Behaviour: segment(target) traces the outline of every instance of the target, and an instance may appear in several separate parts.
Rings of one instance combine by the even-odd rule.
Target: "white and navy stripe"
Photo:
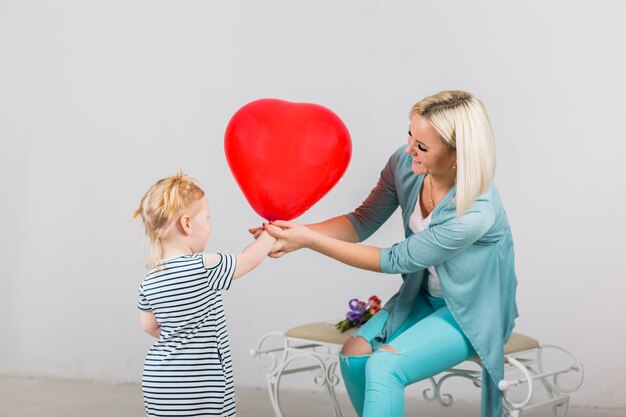
[[[168,259],[150,271],[140,286],[138,307],[143,310],[151,310],[161,326],[160,338],[150,349],[145,360],[142,384],[147,415],[151,417],[164,416],[235,416],[234,384],[230,348],[222,299],[220,291],[228,289],[232,282],[236,259],[233,255],[220,255],[220,261],[209,268],[205,267],[202,253]]]

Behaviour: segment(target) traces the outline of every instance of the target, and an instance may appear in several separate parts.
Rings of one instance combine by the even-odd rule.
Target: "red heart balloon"
[[[351,155],[352,147],[349,132],[339,117],[327,108],[316,104],[291,102],[275,99],[260,99],[247,104],[237,111],[228,123],[225,134],[225,153],[230,168],[239,186],[252,208],[262,217],[268,220],[290,220],[302,214],[327,193],[339,180],[347,168]]]

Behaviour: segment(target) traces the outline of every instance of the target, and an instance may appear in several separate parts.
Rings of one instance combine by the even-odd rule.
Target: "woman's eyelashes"
[[[411,146],[416,147],[421,151],[423,152],[427,152],[429,150],[420,143],[416,141],[418,140],[413,139],[410,129],[409,128],[408,133],[409,137],[411,138],[410,142],[412,142],[411,145]]]

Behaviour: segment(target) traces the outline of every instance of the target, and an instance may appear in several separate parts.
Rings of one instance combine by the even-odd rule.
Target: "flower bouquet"
[[[348,304],[350,309],[346,314],[346,318],[337,323],[335,327],[343,333],[349,329],[355,327],[359,327],[365,323],[381,309],[381,301],[377,296],[373,295],[369,299],[367,303],[359,300],[355,298],[350,300]]]

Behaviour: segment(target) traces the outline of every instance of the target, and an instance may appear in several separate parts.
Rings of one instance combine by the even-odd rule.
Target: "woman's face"
[[[411,118],[410,123],[408,141],[408,145],[405,152],[413,157],[412,171],[417,175],[431,174],[435,175],[440,174],[449,174],[456,161],[456,151],[448,149],[433,126],[423,116],[416,114]]]

